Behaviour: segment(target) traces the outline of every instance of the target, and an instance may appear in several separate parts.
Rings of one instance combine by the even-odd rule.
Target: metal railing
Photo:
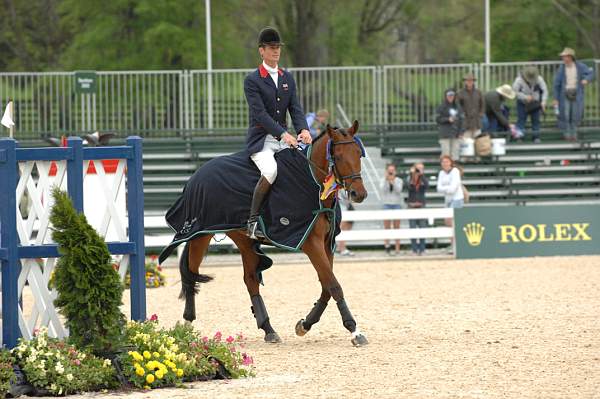
[[[74,72],[12,73],[0,73],[0,100],[4,105],[9,98],[15,100],[16,138],[26,139],[96,131],[115,131],[122,135],[134,133],[149,137],[167,137],[185,134],[202,134],[206,131],[241,132],[248,125],[248,109],[243,91],[243,79],[253,69],[228,69],[224,70],[156,71],[97,71],[96,91],[92,94],[78,93],[75,89]],[[390,126],[394,128],[413,129],[417,126],[435,127],[435,110],[442,100],[444,90],[450,87],[460,88],[464,73],[474,72],[481,90],[489,90],[503,83],[511,84],[525,65],[537,65],[551,92],[554,75],[560,61],[480,64],[403,65],[347,67],[289,68],[297,83],[299,99],[307,113],[323,108],[330,110],[333,123],[340,119],[338,103],[350,119],[358,119],[363,127]],[[586,99],[585,121],[595,123],[600,122],[600,59],[590,63],[595,70],[596,78],[585,90]],[[209,79],[212,79],[213,93],[210,105],[207,88]],[[552,112],[547,112],[546,124],[553,124],[556,118]]]

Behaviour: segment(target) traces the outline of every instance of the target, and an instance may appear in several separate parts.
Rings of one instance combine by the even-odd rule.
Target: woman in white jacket
[[[459,208],[463,207],[464,201],[464,193],[460,170],[454,166],[454,162],[448,155],[440,157],[440,162],[442,170],[439,171],[436,187],[437,191],[444,194],[444,203],[447,208]],[[449,227],[453,227],[452,219],[446,219],[445,224]],[[451,253],[453,246],[453,242],[451,238],[451,243],[449,250]]]
[[[454,162],[449,156],[445,155],[440,158],[440,162],[442,170],[439,171],[437,182],[437,192],[443,193],[445,206],[449,208],[461,208],[464,203],[464,195],[460,170],[454,166]]]

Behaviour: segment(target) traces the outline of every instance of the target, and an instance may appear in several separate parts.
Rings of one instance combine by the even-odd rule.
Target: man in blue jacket
[[[260,209],[277,175],[277,164],[273,155],[284,149],[297,146],[297,139],[290,133],[287,125],[286,114],[289,112],[299,140],[306,144],[311,143],[312,139],[300,104],[297,99],[295,82],[291,74],[278,67],[282,43],[278,31],[270,27],[266,27],[260,32],[258,42],[259,53],[263,61],[259,68],[245,77],[244,90],[249,107],[249,121],[250,125],[247,133],[246,144],[252,160],[260,170],[261,175],[254,190],[248,225],[248,234],[252,239],[256,239],[258,217]]]
[[[554,100],[553,105],[559,109],[558,118],[559,127],[563,132],[565,139],[569,141],[577,141],[577,127],[580,123],[583,117],[584,107],[584,87],[593,79],[593,71],[584,64],[575,60],[575,51],[567,47],[559,54],[564,64],[560,66],[555,75],[553,89]]]

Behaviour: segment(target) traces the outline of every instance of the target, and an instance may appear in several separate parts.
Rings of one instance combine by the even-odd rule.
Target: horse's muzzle
[[[360,203],[364,201],[364,200],[367,196],[367,191],[365,190],[360,190],[351,189],[349,193],[351,201],[356,203]]]

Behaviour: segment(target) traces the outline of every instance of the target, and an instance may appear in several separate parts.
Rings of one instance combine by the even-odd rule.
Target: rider
[[[277,165],[274,154],[291,146],[297,146],[297,139],[288,130],[285,114],[289,111],[293,124],[298,134],[298,138],[307,145],[312,141],[302,108],[296,96],[296,84],[291,74],[278,67],[282,43],[278,31],[270,27],[266,27],[259,33],[258,44],[259,53],[263,61],[259,68],[245,77],[244,90],[249,107],[249,119],[250,125],[247,133],[246,144],[252,160],[260,170],[261,175],[254,190],[248,222],[248,234],[252,239],[256,239],[256,231],[260,209],[277,175]]]

